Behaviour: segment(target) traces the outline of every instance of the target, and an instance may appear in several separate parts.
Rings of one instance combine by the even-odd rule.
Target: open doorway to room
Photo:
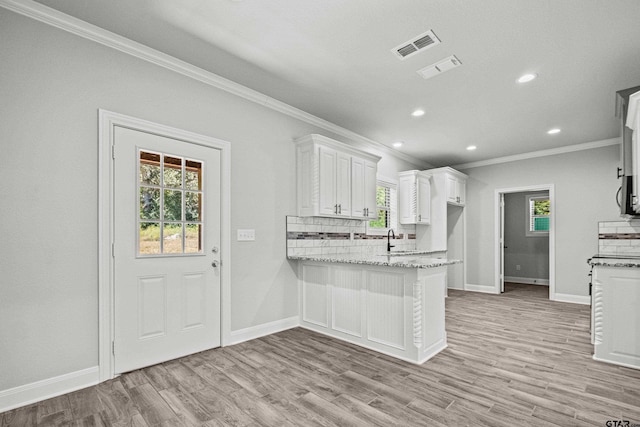
[[[510,296],[555,299],[555,260],[554,198],[553,185],[536,186],[496,190],[496,293],[506,293]]]

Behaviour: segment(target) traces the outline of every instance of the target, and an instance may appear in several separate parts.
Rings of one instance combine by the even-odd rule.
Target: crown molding
[[[290,105],[218,75],[144,45],[48,7],[30,0],[0,0],[0,7],[106,46],[156,65],[258,104],[325,130],[363,144],[375,150],[424,168],[431,167],[428,163],[392,149],[383,144],[301,110]]]
[[[621,140],[619,137],[609,139],[584,143],[550,149],[514,155],[456,165],[452,166],[455,169],[468,169],[505,163],[530,159],[549,156],[599,148],[620,144]]]

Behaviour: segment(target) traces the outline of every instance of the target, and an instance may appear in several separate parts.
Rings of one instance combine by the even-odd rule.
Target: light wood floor
[[[215,426],[226,425],[257,426],[346,426],[350,425],[503,426],[604,426],[607,420],[630,420],[630,424],[640,423],[640,371],[596,362],[591,359],[588,306],[549,302],[546,286],[510,285],[502,296],[456,291],[450,291],[446,306],[449,348],[421,366],[406,363],[298,328],[234,346],[209,351],[123,375],[112,381],[12,411],[0,415],[2,426],[66,425],[79,426]]]

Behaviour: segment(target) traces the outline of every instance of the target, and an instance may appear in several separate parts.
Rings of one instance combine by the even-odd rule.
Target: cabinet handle
[[[418,221],[421,222],[421,215],[418,215]]]
[[[337,213],[341,214],[341,204],[338,205],[339,212]]]
[[[338,205],[336,205],[338,204],[334,205],[334,213],[337,214],[338,214]]]

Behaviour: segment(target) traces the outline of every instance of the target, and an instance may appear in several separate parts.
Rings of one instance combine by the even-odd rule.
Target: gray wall
[[[505,194],[505,213],[504,234],[505,240],[504,263],[504,273],[506,277],[513,277],[529,279],[538,279],[549,280],[549,235],[537,236],[526,236],[527,225],[528,195],[548,195],[548,192],[525,192],[523,193],[513,193]],[[517,270],[517,265],[520,265],[520,270]]]
[[[239,228],[256,228],[256,242],[231,242],[231,291],[232,331],[297,315],[297,284],[293,266],[285,258],[285,216],[295,214],[295,165],[292,139],[314,132],[336,137],[313,126],[119,52],[0,8],[0,143],[3,151],[0,157],[0,271],[0,391],[98,365],[98,137],[98,108],[104,109],[219,138],[231,142],[231,235]],[[393,177],[398,170],[415,169],[413,165],[385,156],[380,164],[380,172]]]
[[[461,170],[470,176],[467,182],[467,253],[466,262],[467,284],[494,287],[495,251],[495,190],[547,184],[555,184],[556,263],[556,293],[587,297],[588,293],[587,276],[589,270],[586,260],[598,251],[597,221],[614,220],[619,217],[615,197],[618,186],[615,171],[619,163],[619,145],[600,148]]]

